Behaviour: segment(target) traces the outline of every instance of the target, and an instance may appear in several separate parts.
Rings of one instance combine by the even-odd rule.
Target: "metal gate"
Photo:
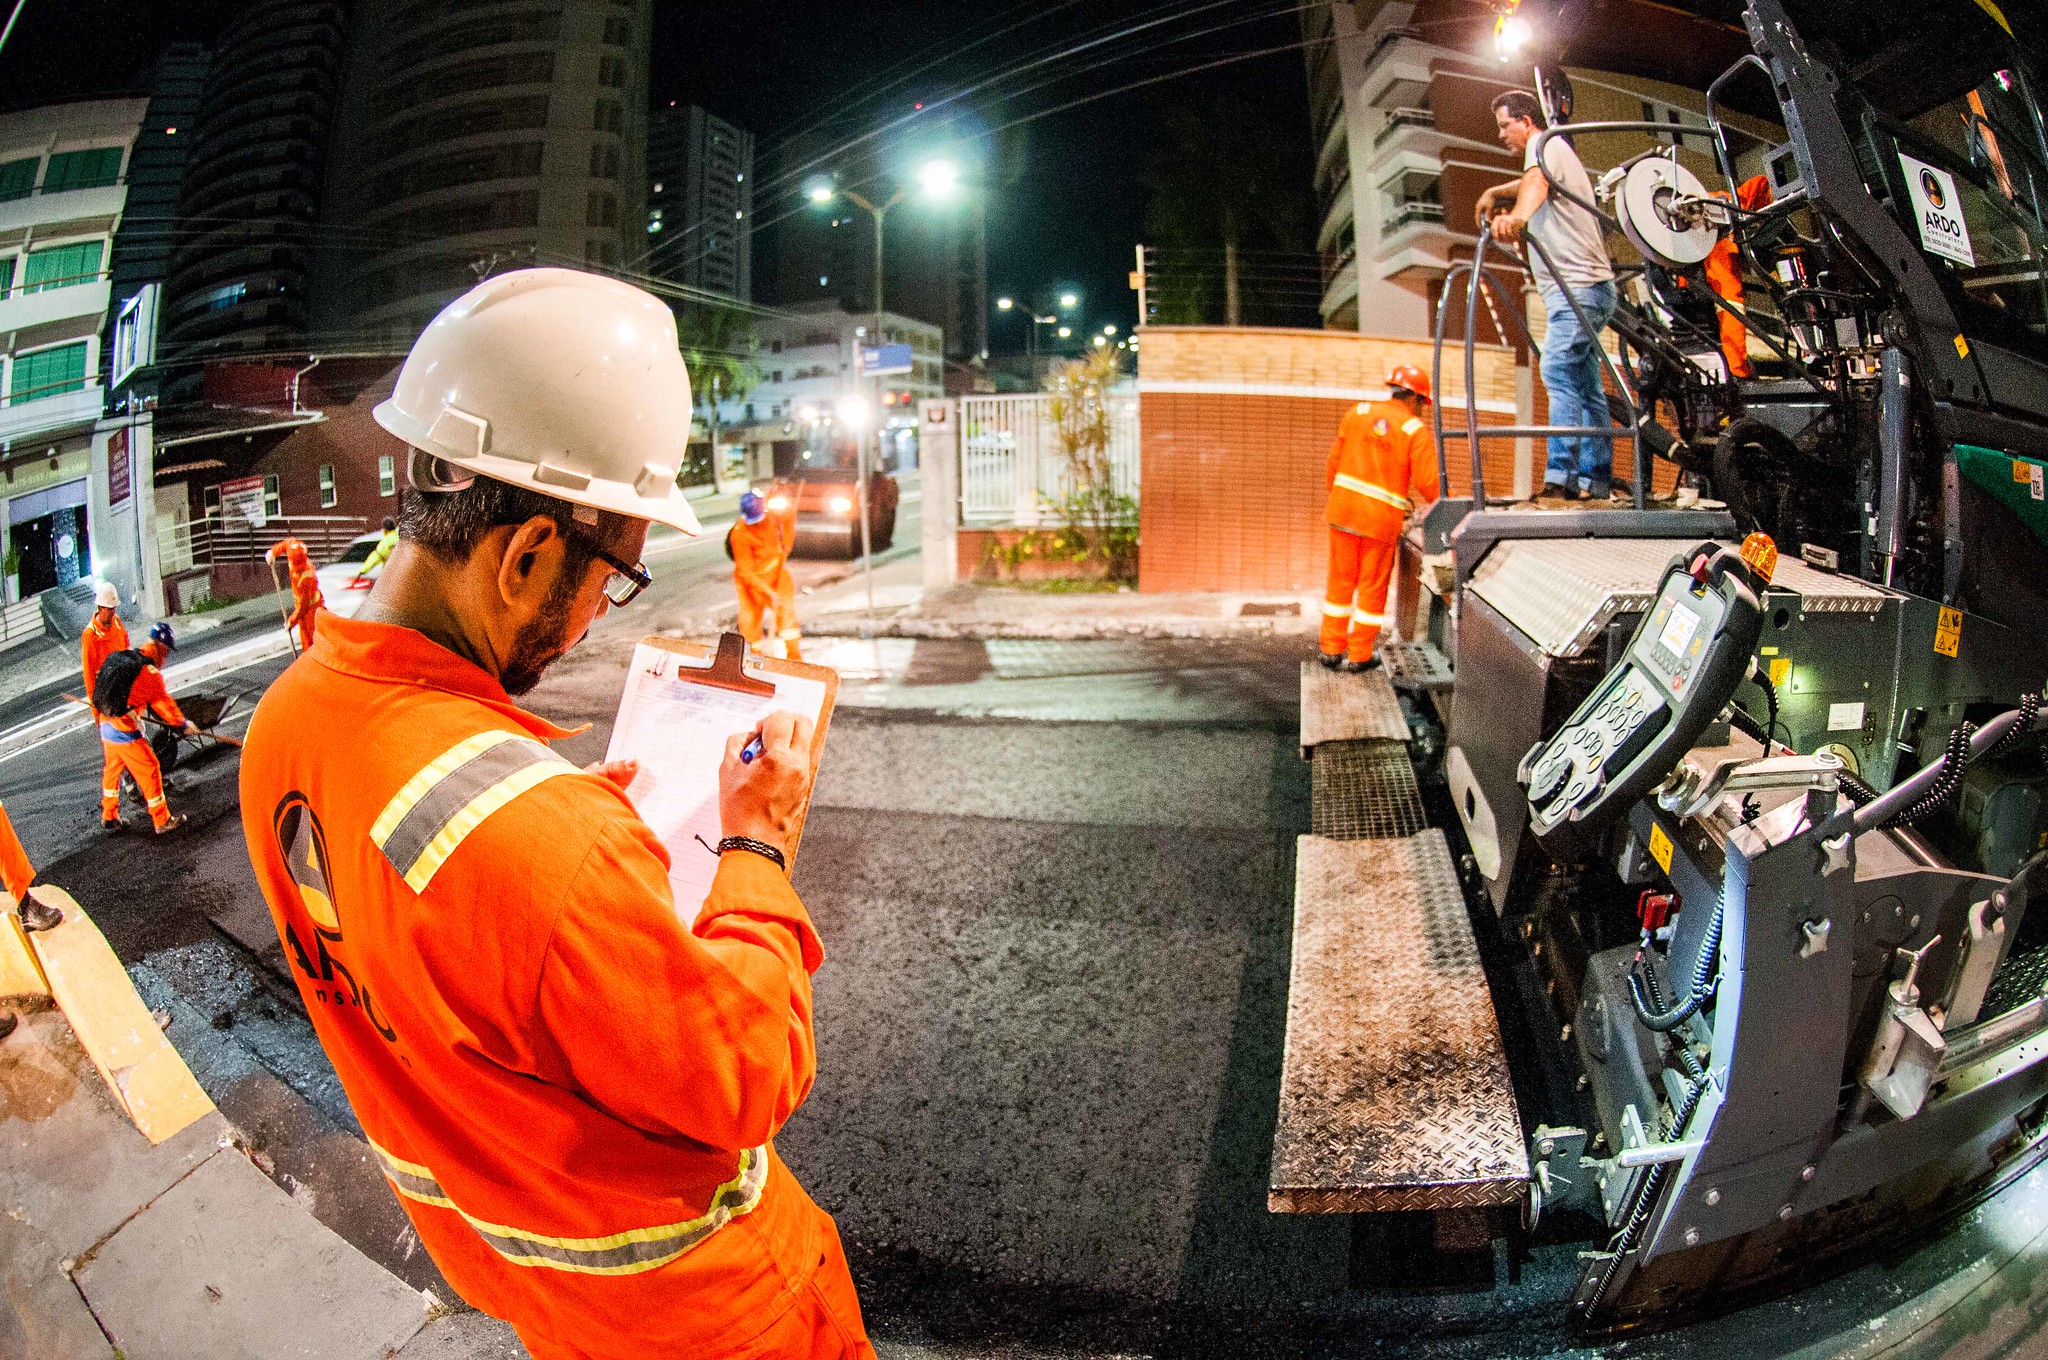
[[[1070,490],[1049,394],[962,397],[960,471],[961,523],[984,527],[998,525],[1035,526],[1053,521],[1049,508]],[[1139,492],[1138,398],[1134,387],[1124,386],[1112,391],[1110,454],[1115,491],[1136,500]]]

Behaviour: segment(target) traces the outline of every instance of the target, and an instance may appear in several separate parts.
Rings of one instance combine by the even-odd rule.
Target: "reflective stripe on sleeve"
[[[742,1151],[735,1177],[714,1189],[707,1212],[689,1220],[629,1230],[600,1237],[575,1238],[546,1235],[479,1219],[455,1205],[427,1167],[397,1158],[372,1142],[371,1146],[394,1188],[407,1198],[455,1211],[495,1250],[514,1264],[588,1274],[619,1275],[640,1273],[670,1263],[705,1240],[731,1220],[752,1211],[759,1204],[766,1181],[769,1161],[766,1146]]]
[[[1335,486],[1378,500],[1404,511],[1412,507],[1409,499],[1396,493],[1340,472],[1335,478]]]
[[[1412,435],[1423,427],[1423,423],[1419,417],[1410,417],[1401,427],[1402,433]]]
[[[424,892],[437,871],[472,830],[513,798],[551,777],[574,772],[576,767],[538,741],[514,733],[494,730],[477,734],[458,743],[409,780],[384,808],[371,829],[371,839],[416,894]]]

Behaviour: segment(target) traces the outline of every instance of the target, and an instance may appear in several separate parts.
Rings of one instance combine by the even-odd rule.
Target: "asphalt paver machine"
[[[1751,0],[1739,11],[1680,5],[1745,46],[1708,86],[1716,175],[1688,170],[1653,123],[1573,123],[1572,134],[1637,133],[1647,149],[1619,165],[1593,165],[1595,210],[1641,257],[1625,273],[1612,378],[1634,442],[1634,507],[1536,512],[1489,505],[1476,452],[1452,430],[1438,444],[1471,453],[1477,494],[1431,523],[1452,564],[1429,607],[1431,637],[1454,662],[1454,686],[1438,695],[1445,788],[1465,843],[1467,880],[1547,999],[1542,1061],[1565,1076],[1522,1098],[1533,1219],[1592,1222],[1570,1312],[1607,1329],[1667,1320],[1797,1280],[1977,1200],[2042,1156],[2048,1080],[2048,794],[2039,706],[2048,648],[2048,143],[2036,70],[1988,4],[1850,7]],[[1740,306],[1704,286],[1697,267],[1723,241],[1734,245],[1748,285]],[[1528,4],[1538,32],[1588,32],[1613,18],[1597,4]],[[1722,312],[1738,314],[1761,345],[1753,377],[1734,377],[1716,337]],[[1613,55],[1629,36],[1606,33],[1572,60],[1656,72],[1654,54]],[[1659,460],[1702,498],[1687,510],[1652,503]],[[1494,282],[1486,240],[1447,305]],[[1769,193],[1741,192],[1737,163],[1761,168]]]

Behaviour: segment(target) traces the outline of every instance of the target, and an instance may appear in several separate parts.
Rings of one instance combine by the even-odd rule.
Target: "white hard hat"
[[[487,476],[582,506],[662,523],[695,535],[699,522],[675,484],[691,428],[692,401],[672,311],[651,294],[615,279],[568,269],[540,268],[497,274],[449,304],[419,336],[402,367],[393,395],[374,409],[377,423],[414,449],[462,470],[454,482],[425,458],[412,459],[412,481],[424,489],[456,489],[474,475]]]
[[[119,608],[120,598],[117,588],[110,582],[100,582],[95,589],[94,602],[96,608]]]

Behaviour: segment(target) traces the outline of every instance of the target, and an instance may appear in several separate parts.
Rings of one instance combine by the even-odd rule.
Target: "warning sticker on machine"
[[[1674,847],[1672,841],[1661,825],[1653,823],[1648,842],[1648,850],[1653,859],[1666,874],[1670,872]]]
[[[2044,501],[2044,496],[2048,496],[2048,486],[2044,486],[2044,472],[2048,472],[2041,464],[2034,464],[2030,470],[2030,490],[2031,498],[2036,501]]]
[[[1828,719],[1828,731],[1860,730],[1864,722],[1865,704],[1858,702],[1852,703],[1832,703],[1829,708]]]
[[[1938,654],[1953,658],[1958,655],[1963,616],[1960,609],[1944,606],[1940,608],[1933,650]]]
[[[1928,251],[1967,266],[1974,266],[1975,259],[1955,182],[1949,173],[1901,152],[1899,159],[1907,182],[1922,246]]]

